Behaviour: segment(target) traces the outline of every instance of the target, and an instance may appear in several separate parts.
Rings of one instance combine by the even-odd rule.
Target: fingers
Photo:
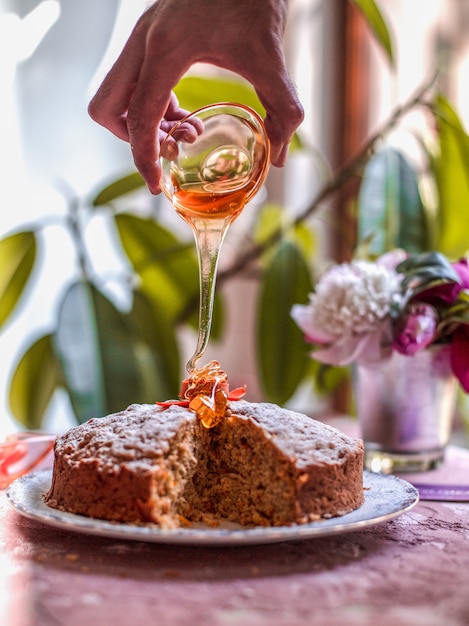
[[[160,155],[167,159],[172,160],[176,158],[178,151],[177,142],[182,141],[186,143],[193,143],[201,133],[197,130],[195,122],[200,120],[189,120],[180,124],[177,121],[173,122],[169,122],[163,121],[160,125],[159,139],[158,141],[160,148]],[[169,137],[168,133],[177,126],[177,127]]]
[[[192,143],[203,131],[204,126],[202,121],[198,118],[190,118],[180,125],[180,121],[191,115],[190,111],[180,108],[176,97],[174,93],[172,93],[169,103],[164,115],[164,119],[159,126],[168,133],[175,125],[179,124],[178,133],[178,139],[190,143]]]
[[[161,68],[161,72],[157,74],[157,67],[147,68],[144,63],[140,76],[139,82],[130,100],[126,122],[135,165],[146,182],[149,189],[154,195],[160,193],[158,161],[159,157],[159,148],[161,140],[171,129],[187,112],[179,108],[175,96],[171,91],[173,74],[169,76],[167,66]],[[184,133],[193,140],[197,135],[197,130],[190,123],[184,126]],[[174,120],[166,119],[167,112]],[[179,78],[176,73],[176,83]]]
[[[304,119],[304,112],[300,102],[293,89],[287,88],[284,93],[285,95],[281,102],[278,100],[269,104],[269,99],[259,94],[260,99],[267,111],[264,123],[271,147],[271,161],[273,165],[280,167],[284,166],[287,160],[290,144],[293,136],[298,127]]]

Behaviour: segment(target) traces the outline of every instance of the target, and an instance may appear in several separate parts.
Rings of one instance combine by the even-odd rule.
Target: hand
[[[266,111],[265,124],[271,145],[271,162],[279,167],[285,164],[290,141],[296,129],[303,119],[303,111],[286,68],[282,44],[287,12],[287,0],[158,0],[141,16],[120,55],[89,105],[89,112],[92,118],[122,139],[130,142],[135,163],[152,193],[159,193],[159,145],[171,126],[188,112],[180,109],[172,90],[189,68],[196,62],[209,63],[237,73],[253,85]]]

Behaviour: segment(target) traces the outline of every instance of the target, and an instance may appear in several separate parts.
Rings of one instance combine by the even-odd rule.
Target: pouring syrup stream
[[[212,183],[210,192],[192,187],[190,191],[175,190],[172,200],[175,210],[191,227],[195,241],[199,267],[200,300],[199,311],[198,337],[195,352],[186,364],[186,369],[189,374],[193,372],[206,350],[209,340],[212,321],[217,272],[220,250],[229,227],[243,209],[252,184],[242,189],[237,189],[236,176],[232,173],[237,171],[239,163],[235,160],[231,164],[231,179],[234,190],[229,190],[226,182]]]

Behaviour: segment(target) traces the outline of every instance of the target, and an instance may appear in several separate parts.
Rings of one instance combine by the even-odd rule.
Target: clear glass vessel
[[[244,105],[232,103],[218,103],[201,108],[183,119],[171,129],[160,148],[162,174],[160,183],[162,190],[171,201],[176,211],[190,226],[194,234],[199,262],[200,288],[199,329],[197,347],[186,368],[190,374],[206,350],[210,333],[219,252],[229,226],[239,215],[248,201],[257,193],[266,178],[270,162],[270,149],[262,118],[252,109]]]
[[[388,361],[368,367],[362,365],[354,367],[354,393],[360,430],[365,446],[365,469],[381,473],[412,472],[425,471],[436,468],[443,462],[445,450],[449,440],[455,410],[457,383],[451,369],[448,345],[427,348],[412,356],[405,356],[395,352]]]

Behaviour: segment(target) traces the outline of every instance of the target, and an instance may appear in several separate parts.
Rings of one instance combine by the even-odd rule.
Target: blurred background
[[[124,310],[131,305],[128,290],[123,287],[122,274],[128,274],[129,261],[122,253],[109,212],[88,210],[101,189],[135,171],[128,146],[91,121],[87,114],[87,103],[121,48],[146,3],[138,0],[0,0],[0,238],[28,229],[36,233],[38,246],[33,271],[13,313],[0,329],[0,412],[3,430],[19,426],[9,399],[13,373],[22,356],[36,339],[55,330],[59,305],[65,289],[80,275],[80,259],[69,228],[64,227],[75,207],[87,209],[80,225],[89,265],[109,299]],[[438,67],[437,87],[449,98],[466,128],[469,121],[469,0],[377,0],[392,39],[392,63],[356,3],[349,0],[290,0],[289,17],[285,46],[289,66],[307,115],[298,133],[302,147],[292,151],[286,168],[271,170],[265,190],[243,214],[230,233],[222,253],[221,268],[228,267],[236,257],[260,203],[281,207],[288,219],[303,214],[329,176],[351,161],[371,135],[377,134],[396,110],[427,84],[431,84]],[[257,374],[255,326],[256,286],[247,276],[235,278],[224,291],[228,318],[222,338],[211,351],[229,373],[232,385],[248,383],[248,399],[263,399],[267,395]],[[327,259],[348,260],[356,243],[355,226],[350,206],[358,184],[353,177],[308,218],[316,267]],[[425,107],[415,106],[391,130],[387,141],[401,147],[418,163],[423,151],[418,136],[432,137],[434,123]],[[166,200],[152,197],[142,186],[117,201],[143,217],[159,213],[164,224],[191,243],[186,226],[161,206]],[[76,421],[68,394],[57,384],[41,416],[41,428],[59,432]],[[311,383],[299,385],[285,403],[313,414],[330,406],[330,398],[313,393]],[[182,328],[178,334],[182,364],[195,345],[194,329]],[[224,73],[211,67],[197,66],[190,72],[195,76],[220,77]],[[30,380],[29,393],[39,393]]]

